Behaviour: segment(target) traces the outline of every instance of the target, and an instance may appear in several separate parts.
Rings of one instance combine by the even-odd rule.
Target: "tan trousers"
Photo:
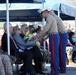
[[[11,63],[9,58],[8,55],[0,54],[0,75],[13,75],[13,73]]]

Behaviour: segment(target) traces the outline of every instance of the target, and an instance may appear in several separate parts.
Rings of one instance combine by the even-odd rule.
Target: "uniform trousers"
[[[51,74],[58,74],[59,72],[59,45],[60,39],[59,34],[51,34],[53,35],[49,35],[49,41],[50,45],[51,57]]]
[[[68,34],[67,33],[64,33],[60,34],[60,42],[59,55],[59,67],[61,72],[67,71],[66,70],[66,47],[68,39]]]

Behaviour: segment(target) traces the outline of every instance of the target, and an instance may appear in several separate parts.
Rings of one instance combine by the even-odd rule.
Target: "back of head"
[[[3,26],[5,33],[7,30],[7,23],[5,22]],[[9,29],[11,24],[12,23],[9,23]]]

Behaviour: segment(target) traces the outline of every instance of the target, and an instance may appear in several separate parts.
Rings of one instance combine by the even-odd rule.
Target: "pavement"
[[[71,62],[68,66],[67,64],[66,73],[61,73],[58,75],[76,75],[76,64],[72,62],[72,64]],[[50,73],[51,69],[50,68],[50,64],[46,64],[46,66],[45,66],[47,70],[45,71],[42,72],[49,73]],[[15,66],[13,69],[15,70]],[[14,75],[16,75],[15,73]]]
[[[58,75],[76,75],[76,64],[74,63],[70,63],[68,66],[67,64],[66,73],[61,73]],[[46,64],[46,67],[48,70],[44,72],[46,73],[50,72],[51,68],[50,70],[50,64]]]

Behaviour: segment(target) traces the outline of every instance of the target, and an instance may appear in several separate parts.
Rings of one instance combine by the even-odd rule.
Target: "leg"
[[[33,52],[34,56],[35,68],[35,69],[37,73],[41,73],[42,72],[41,69],[42,71],[42,67],[41,63],[43,62],[43,59],[40,49],[36,46],[35,45],[31,51]]]
[[[24,63],[24,68],[25,70],[24,69],[25,75],[26,75],[26,72],[27,74],[32,66],[32,60],[33,56],[30,52],[26,51],[27,52],[21,52],[19,53],[19,57],[23,59]]]
[[[41,66],[42,66],[40,61],[38,59],[34,59],[35,65],[35,66],[36,73],[41,73]]]
[[[6,55],[1,55],[1,56],[5,70],[6,75],[13,75],[12,67],[9,57]]]
[[[51,57],[51,74],[58,74],[59,72],[59,46],[60,38],[58,34],[52,34],[54,35],[50,35],[49,39],[50,45]]]
[[[6,75],[4,69],[4,68],[1,57],[0,58],[0,75]],[[0,56],[1,56],[1,55],[0,54]]]
[[[67,33],[63,33],[65,34],[60,34],[60,46],[59,53],[60,61],[59,59],[60,63],[59,66],[60,64],[60,69],[62,72],[66,71],[66,51],[67,39],[68,38]]]
[[[40,50],[37,46],[33,46],[32,50],[35,58],[38,58],[40,62],[43,62],[43,58]]]

